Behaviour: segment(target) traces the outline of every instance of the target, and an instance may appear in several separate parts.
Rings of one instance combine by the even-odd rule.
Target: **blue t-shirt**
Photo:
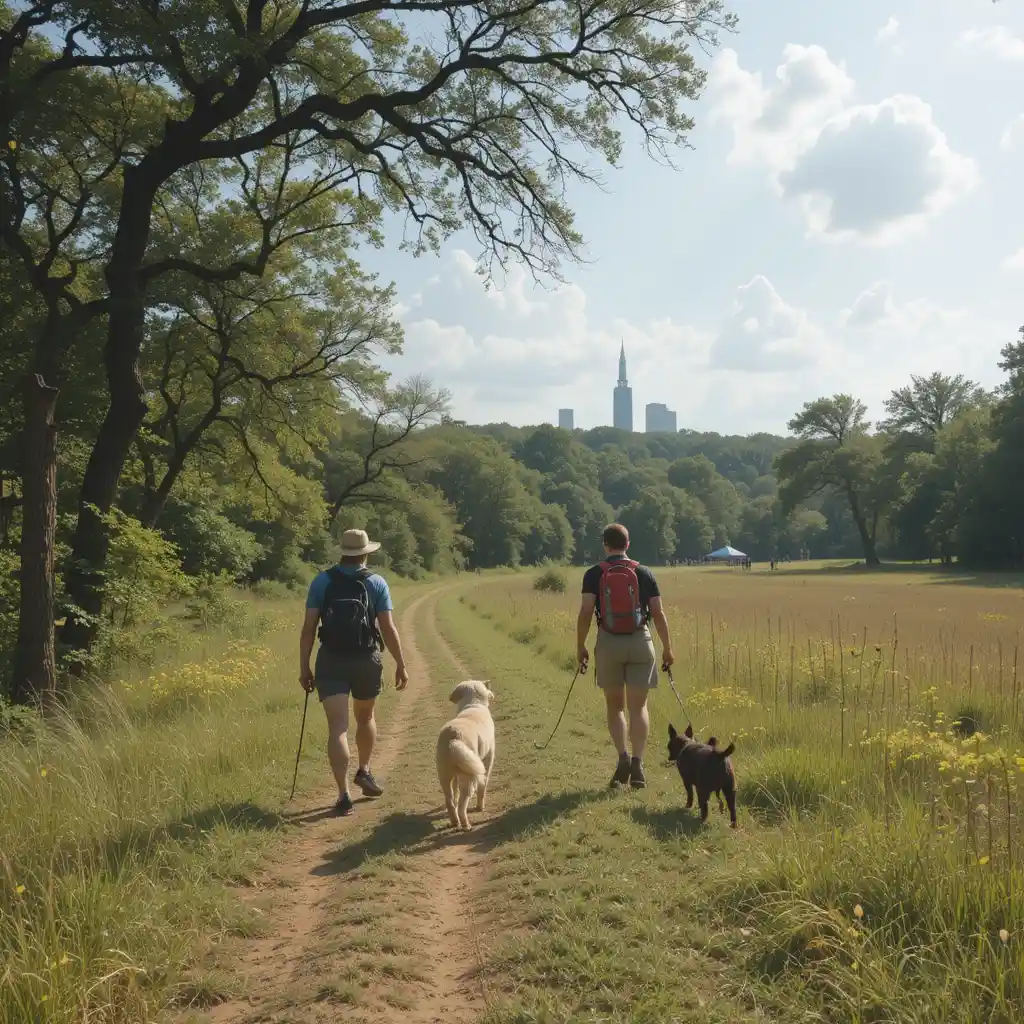
[[[393,611],[393,604],[388,585],[383,577],[373,573],[364,580],[372,608],[374,619],[383,612]],[[323,571],[316,576],[310,585],[305,608],[323,611],[323,603],[330,580],[329,571]],[[334,568],[347,575],[353,575],[363,567],[352,565],[339,565]]]

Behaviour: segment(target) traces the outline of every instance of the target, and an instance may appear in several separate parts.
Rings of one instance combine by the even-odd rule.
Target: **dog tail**
[[[714,756],[725,759],[734,753],[735,747],[735,743],[731,743],[723,750],[718,750],[716,747],[713,751]]]
[[[482,760],[476,752],[472,749],[461,739],[456,738],[449,741],[449,751],[458,772],[465,775],[481,781],[486,777],[486,768]]]

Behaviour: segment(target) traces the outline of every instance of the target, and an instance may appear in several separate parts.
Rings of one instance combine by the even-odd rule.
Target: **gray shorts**
[[[605,632],[599,628],[595,649],[595,677],[597,686],[603,689],[622,686],[652,689],[657,686],[657,668],[655,648],[650,633],[646,628],[633,634],[617,635]]]
[[[378,697],[382,691],[383,661],[380,652],[376,651],[357,656],[336,654],[321,645],[317,653],[314,672],[315,681],[320,702],[329,697],[350,694],[356,700],[372,700]]]

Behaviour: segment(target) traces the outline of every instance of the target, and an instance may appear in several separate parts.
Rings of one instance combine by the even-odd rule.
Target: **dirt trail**
[[[432,879],[430,925],[426,936],[437,950],[440,936],[440,953],[435,962],[435,987],[408,1017],[396,1016],[395,1020],[403,1019],[432,1024],[439,1022],[469,1023],[478,1019],[485,1007],[486,994],[478,977],[482,964],[480,939],[475,910],[476,894],[486,875],[485,854],[467,844],[455,833],[437,850]],[[452,665],[459,680],[469,678],[470,673],[443,637],[436,617],[436,604],[431,603],[427,613],[427,628]],[[477,826],[488,816],[488,809],[476,815],[470,803],[471,822]],[[493,808],[493,793],[488,793],[488,800]]]
[[[387,923],[414,951],[423,977],[412,998],[399,1005],[389,1005],[386,997],[362,1006],[340,1006],[322,996],[326,986],[345,968],[345,952],[324,956],[337,935],[327,937],[338,916],[331,903],[344,900],[345,879],[334,873],[314,871],[329,847],[339,847],[352,822],[374,828],[390,811],[387,793],[382,800],[360,802],[352,819],[340,819],[324,813],[335,797],[333,786],[326,786],[297,801],[294,817],[298,833],[286,843],[283,857],[273,865],[256,890],[256,895],[277,889],[288,890],[268,914],[271,919],[266,937],[247,941],[232,969],[247,995],[215,1006],[199,1018],[209,1024],[254,1024],[258,1022],[341,1020],[412,1024],[474,1024],[486,1008],[479,972],[480,960],[474,900],[485,873],[485,855],[468,848],[458,834],[437,833],[434,842],[416,842],[411,849],[410,897],[402,900],[403,912],[389,916]],[[437,716],[429,710],[434,686],[415,636],[420,628],[432,636],[461,679],[467,671],[438,631],[435,606],[442,587],[414,599],[401,616],[402,637],[411,683],[390,719],[380,729],[374,767],[385,781],[411,745],[433,744],[433,727],[423,723]]]

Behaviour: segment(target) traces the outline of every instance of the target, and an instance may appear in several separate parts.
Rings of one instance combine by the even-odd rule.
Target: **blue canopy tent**
[[[743,552],[736,549],[728,545],[723,547],[712,552],[705,557],[705,561],[719,563],[738,564],[746,561],[748,556]]]

